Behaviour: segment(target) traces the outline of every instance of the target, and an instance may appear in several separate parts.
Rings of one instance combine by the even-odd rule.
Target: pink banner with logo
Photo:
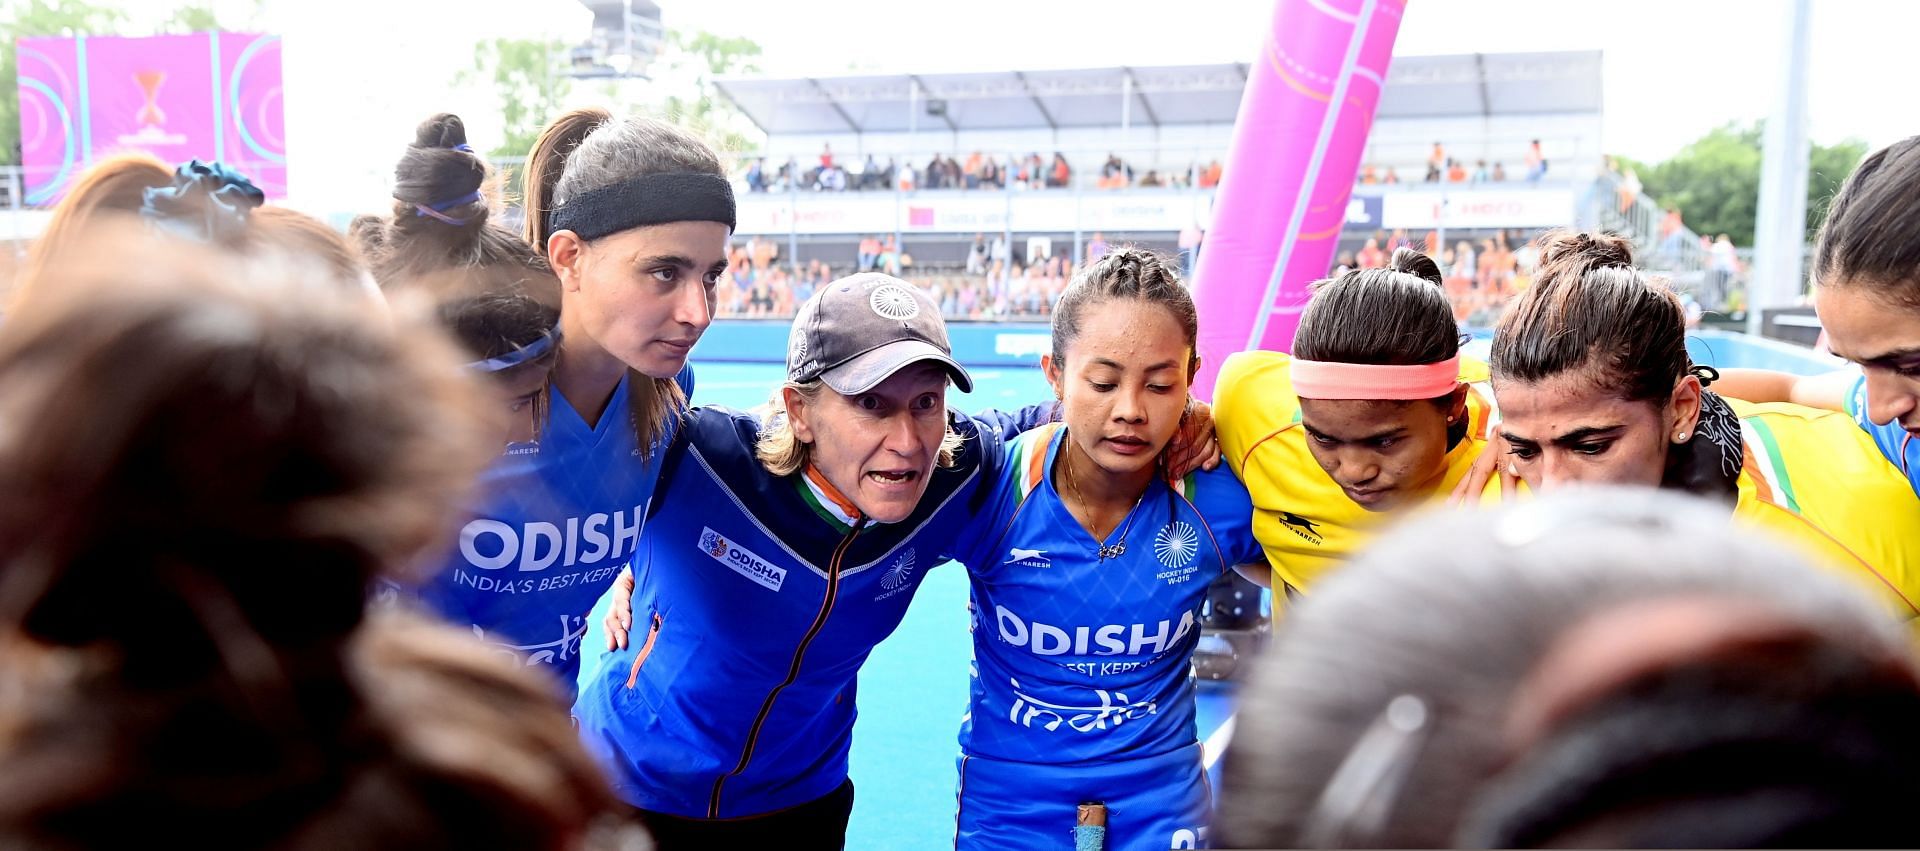
[[[1209,400],[1220,363],[1231,353],[1256,348],[1288,350],[1312,282],[1326,276],[1346,215],[1348,202],[1386,74],[1406,0],[1277,0],[1269,32],[1250,71],[1194,284],[1200,315],[1201,372],[1195,383],[1195,395]]]
[[[26,173],[25,201],[36,205],[56,203],[89,164],[117,152],[141,149],[175,165],[193,159],[223,162],[249,176],[270,198],[284,197],[286,188],[285,132],[279,36],[235,33],[204,33],[147,37],[30,38],[17,40],[22,158]]]

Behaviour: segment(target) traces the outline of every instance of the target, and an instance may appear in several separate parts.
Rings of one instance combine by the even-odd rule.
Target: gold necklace
[[[1101,562],[1111,558],[1117,558],[1126,552],[1126,538],[1135,513],[1131,508],[1128,513],[1126,525],[1120,530],[1118,540],[1112,544],[1098,543],[1098,557]],[[1092,514],[1092,508],[1078,487],[1077,478],[1071,461],[1073,444],[1070,436],[1063,437],[1068,455],[1064,462],[1066,466],[1069,487],[1076,500]],[[1138,503],[1144,496],[1144,492],[1135,500],[1134,508],[1138,508]]]

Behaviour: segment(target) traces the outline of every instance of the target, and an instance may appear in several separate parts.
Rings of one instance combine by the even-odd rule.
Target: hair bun
[[[488,171],[485,162],[463,147],[467,144],[464,124],[458,116],[450,113],[440,113],[429,118],[417,127],[415,139],[395,168],[394,198],[411,205],[424,205],[438,209],[449,202],[472,195],[483,186]],[[486,207],[485,198],[439,210],[455,218],[469,219],[466,209],[475,205]]]
[[[1545,266],[1557,266],[1574,263],[1588,270],[1601,268],[1632,267],[1634,262],[1632,243],[1627,238],[1614,234],[1599,232],[1578,232],[1567,230],[1557,230],[1544,235],[1540,241],[1540,265]]]
[[[1443,276],[1436,261],[1424,253],[1407,246],[1396,248],[1391,257],[1388,266],[1392,271],[1412,275],[1438,286],[1443,285]]]
[[[462,119],[453,113],[439,113],[422,122],[416,130],[415,146],[427,148],[444,148],[451,149],[467,144],[467,137]]]

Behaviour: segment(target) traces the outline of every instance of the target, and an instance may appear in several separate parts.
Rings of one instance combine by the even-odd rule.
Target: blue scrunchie
[[[177,168],[172,186],[144,189],[141,215],[158,226],[182,236],[208,242],[228,240],[244,231],[250,211],[265,202],[264,193],[245,176],[221,163],[204,163],[196,159]]]

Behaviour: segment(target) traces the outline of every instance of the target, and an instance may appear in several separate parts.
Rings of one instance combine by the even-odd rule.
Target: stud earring
[[[1681,431],[1676,436],[1675,443],[1683,443],[1687,441],[1690,435],[1690,433],[1686,431]]]

